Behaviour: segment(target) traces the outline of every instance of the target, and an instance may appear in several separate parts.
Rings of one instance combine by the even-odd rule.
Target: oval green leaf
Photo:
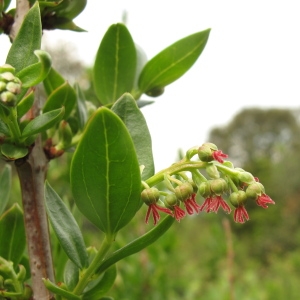
[[[23,217],[23,213],[21,209],[18,204],[14,204],[11,208],[2,215],[0,219],[0,256],[17,264],[20,262],[21,258],[26,246],[26,240],[24,224]]]
[[[35,50],[34,53],[36,55],[38,59],[38,63],[37,63],[30,65],[23,69],[18,73],[17,72],[17,76],[22,82],[22,87],[24,88],[28,88],[33,86],[36,85],[44,80],[50,71],[52,62],[51,57],[48,53],[42,50]]]
[[[154,164],[152,150],[152,142],[150,133],[145,119],[142,113],[138,107],[135,100],[129,93],[125,93],[121,98],[116,101],[112,108],[112,112],[113,111],[122,119],[130,134],[134,144],[138,159],[139,165],[144,165],[145,167],[142,174],[142,180],[146,180],[154,174]]]
[[[46,182],[45,187],[45,196],[47,211],[52,227],[62,247],[71,261],[77,266],[81,269],[88,266],[88,257],[85,244],[80,230],[76,221],[71,213],[58,195],[49,184],[50,183]]]
[[[33,64],[37,62],[37,58],[34,54],[34,50],[40,49],[41,45],[42,30],[41,21],[40,11],[38,1],[36,1],[25,17],[21,27],[9,51],[6,61],[6,63],[12,65],[15,69],[16,73],[28,66]]]
[[[97,53],[95,63],[93,70],[94,84],[96,94],[100,101],[104,105],[114,103],[124,92],[130,92],[133,87],[134,83],[136,67],[136,52],[135,45],[127,28],[122,24],[114,24],[107,31],[102,40]]]
[[[45,113],[62,107],[63,105],[65,108],[65,112],[64,119],[67,119],[75,105],[76,101],[76,95],[75,91],[70,85],[68,82],[66,82],[52,92],[48,98],[43,108],[43,112]]]
[[[152,89],[156,91],[161,89],[173,82],[183,75],[196,61],[202,52],[208,40],[210,29],[208,29],[203,31],[193,34],[178,41],[168,47],[162,51],[153,58],[147,62],[140,75],[139,80],[139,89],[141,93],[151,94]]]
[[[65,83],[65,79],[63,78],[61,74],[60,74],[52,67],[48,75],[43,82],[46,93],[49,95],[55,90],[61,86]]]
[[[139,166],[133,143],[131,138],[126,128],[121,119],[107,108],[103,107],[96,111],[88,123],[73,157],[71,167],[71,183],[73,195],[76,203],[79,209],[88,219],[109,236],[113,237],[115,233],[128,223],[132,219],[139,207],[141,187],[141,180]]]
[[[9,199],[9,197],[11,186],[11,166],[7,164],[6,164],[0,176],[0,217],[3,212],[4,211]]]
[[[34,102],[34,91],[32,88],[29,93],[23,98],[21,100],[17,105],[17,115],[19,119],[23,116],[29,111],[32,106]]]
[[[27,147],[8,143],[5,143],[1,145],[1,153],[9,160],[15,160],[24,157],[28,154],[28,150]]]
[[[57,123],[63,118],[64,114],[64,107],[62,107],[62,108],[51,111],[38,116],[27,124],[22,133],[22,137],[23,139],[29,136],[39,133],[48,129],[55,125]]]

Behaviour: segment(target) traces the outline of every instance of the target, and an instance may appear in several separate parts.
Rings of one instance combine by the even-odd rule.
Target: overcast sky
[[[199,145],[206,141],[209,130],[213,127],[223,125],[230,121],[237,112],[246,107],[281,107],[294,108],[299,106],[300,92],[300,20],[299,16],[300,2],[296,0],[273,1],[267,0],[225,0],[214,1],[194,0],[177,1],[163,0],[140,1],[128,0],[112,0],[108,1],[88,0],[86,10],[74,21],[88,33],[73,33],[66,31],[56,31],[45,34],[50,44],[73,43],[78,49],[78,56],[88,64],[92,64],[102,36],[110,25],[121,21],[125,10],[127,14],[127,25],[135,42],[143,48],[149,58],[179,39],[196,32],[211,28],[211,32],[207,45],[196,64],[180,79],[165,89],[165,93],[160,97],[155,99],[156,103],[143,109],[152,135],[154,152],[157,170],[166,167],[174,161],[178,148],[186,150],[192,146]],[[9,44],[6,37],[2,36],[0,40],[0,58],[3,64]]]

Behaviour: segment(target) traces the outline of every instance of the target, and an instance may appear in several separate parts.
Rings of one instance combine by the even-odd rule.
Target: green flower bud
[[[220,176],[219,172],[217,168],[214,164],[210,164],[210,165],[206,167],[206,172],[210,178],[216,179],[221,177]]]
[[[58,131],[59,133],[59,140],[61,145],[61,149],[65,149],[69,147],[71,144],[73,135],[72,132],[70,125],[65,121],[64,120],[60,122]]]
[[[165,197],[164,201],[167,208],[171,208],[175,206],[176,205],[178,205],[178,200],[175,194],[169,194]]]
[[[15,68],[8,64],[3,64],[5,65],[0,66],[0,73],[9,72],[13,73],[15,72]]]
[[[198,156],[201,161],[205,162],[209,162],[213,160],[212,154],[213,152],[210,147],[204,144],[198,148]]]
[[[228,187],[227,182],[222,178],[218,178],[220,179],[215,179],[210,181],[210,188],[213,193],[217,195],[221,195],[222,194],[226,191],[227,191]]]
[[[24,287],[23,295],[24,299],[32,299],[33,292],[30,286],[26,285]]]
[[[14,106],[16,104],[17,100],[16,96],[12,92],[6,91],[5,91],[0,94],[0,98],[1,102],[9,106]]]
[[[159,199],[160,195],[159,190],[156,188],[146,188],[148,189],[144,189],[141,194],[141,199],[148,205],[156,203]]]
[[[4,91],[6,88],[6,83],[1,81],[0,82],[0,92]]]
[[[238,179],[242,182],[247,184],[251,184],[251,183],[255,182],[255,178],[254,177],[251,173],[247,172],[240,172],[238,175]]]
[[[252,183],[247,187],[246,192],[247,197],[251,199],[256,200],[258,196],[260,196],[263,192],[264,194],[264,188],[262,184],[258,182],[253,182],[255,183]]]
[[[13,81],[14,81],[15,77],[13,74],[14,73],[8,72],[3,72],[5,73],[0,73],[0,81],[6,82]]]
[[[224,161],[223,166],[225,166],[229,168],[232,168],[233,170],[234,166],[233,163],[229,161]]]
[[[206,198],[211,195],[210,182],[208,181],[204,182],[202,182],[199,187],[199,191],[200,195],[204,198]]]
[[[190,198],[193,193],[193,186],[188,182],[184,182],[184,183],[180,185],[175,188],[175,194],[178,200],[183,201],[184,201]]]
[[[164,93],[164,89],[163,87],[161,88],[154,88],[149,91],[145,92],[145,94],[151,97],[157,97],[163,94]]]
[[[234,192],[230,195],[229,199],[231,203],[234,207],[238,207],[242,205],[246,202],[247,198],[247,196],[245,192],[241,190],[237,192]]]
[[[6,90],[15,94],[19,94],[21,91],[21,85],[20,83],[12,82],[8,82],[6,86]]]

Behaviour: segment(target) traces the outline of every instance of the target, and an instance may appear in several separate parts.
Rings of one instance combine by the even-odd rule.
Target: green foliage
[[[135,101],[131,95],[127,93],[122,96],[119,100],[117,100],[111,109],[121,118],[128,130],[133,141],[137,155],[139,164],[140,166],[144,166],[145,168],[142,173],[142,179],[145,180],[153,175],[154,175],[154,166],[152,150],[152,145],[151,136],[145,119],[143,115],[137,106]]]
[[[99,47],[96,58],[93,71],[94,73],[94,77],[95,91],[100,101],[103,105],[113,103],[125,92],[130,92],[133,87],[136,68],[136,52],[133,40],[126,26],[122,24],[115,24],[110,27],[104,36]]]
[[[0,176],[0,192],[1,190],[0,197],[0,216],[2,215],[3,211],[4,211],[9,199],[9,196],[11,188],[11,176],[12,178],[11,171],[11,166],[7,164],[6,164],[3,169]]]
[[[42,30],[41,23],[41,19],[38,1],[37,1],[25,17],[21,27],[9,51],[6,61],[6,63],[11,65],[16,69],[16,73],[22,70],[26,67],[36,63],[38,58],[34,55],[34,51],[40,49],[41,45]]]
[[[20,261],[26,246],[26,241],[24,225],[23,220],[23,213],[21,209],[18,204],[14,204],[11,208],[4,213],[0,218],[0,241],[1,239],[0,248],[0,257],[18,264]]]
[[[92,117],[87,125],[83,136],[77,147],[72,161],[71,170],[71,185],[76,204],[82,213],[99,228],[104,232],[108,234],[111,238],[133,218],[139,206],[140,200],[140,172],[136,155],[133,143],[127,130],[122,121],[116,115],[106,108],[100,108]]]
[[[72,262],[81,269],[88,266],[88,257],[82,235],[80,230],[73,216],[58,195],[46,181],[45,190],[45,197],[47,208],[48,215],[52,226],[61,245]]]

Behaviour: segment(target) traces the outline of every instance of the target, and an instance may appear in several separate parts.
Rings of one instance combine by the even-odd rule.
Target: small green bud
[[[225,166],[229,168],[232,168],[233,170],[234,166],[233,163],[229,161],[224,161],[223,166]]]
[[[14,81],[15,77],[13,74],[14,73],[8,72],[3,72],[5,73],[0,73],[0,81],[6,82],[13,81]]]
[[[145,92],[145,94],[151,97],[157,97],[163,94],[164,93],[164,89],[163,87],[161,88],[154,88],[149,91]]]
[[[6,83],[1,81],[0,82],[0,92],[4,91],[6,88]]]
[[[229,199],[231,203],[234,207],[237,207],[242,205],[246,202],[247,198],[247,196],[245,192],[241,190],[237,192],[233,192],[230,196]]]
[[[19,94],[21,91],[21,85],[20,83],[12,82],[8,82],[6,86],[6,90],[15,94]]]
[[[15,72],[15,68],[8,64],[3,64],[5,65],[0,66],[0,73],[9,72],[13,73]]]
[[[210,164],[210,165],[206,167],[206,172],[210,178],[216,179],[221,177],[220,176],[219,172],[217,168],[214,164]]]
[[[252,183],[247,187],[246,192],[247,197],[251,199],[256,200],[258,196],[260,196],[263,192],[264,194],[264,188],[262,184],[258,182],[253,182],[255,183]]]
[[[227,191],[228,187],[227,182],[222,178],[218,178],[220,179],[215,179],[210,181],[210,187],[212,192],[217,195],[221,195],[222,194],[226,191]]]
[[[23,299],[32,299],[33,292],[31,287],[27,285],[25,285],[24,288],[23,295]]]
[[[184,182],[184,183],[180,185],[175,188],[175,194],[178,200],[183,201],[184,201],[190,198],[193,193],[193,186],[188,182]]]
[[[2,102],[7,105],[10,106],[14,106],[16,104],[17,100],[16,96],[12,92],[6,91],[5,91],[0,94],[0,98],[1,102]]]
[[[251,184],[251,183],[255,182],[255,178],[254,177],[251,173],[247,172],[240,172],[238,175],[238,179],[242,182],[247,184]]]
[[[201,161],[205,162],[209,162],[213,160],[212,154],[213,152],[210,147],[204,144],[205,145],[200,146],[198,149],[198,156]]]
[[[205,181],[207,182],[202,182],[199,187],[199,191],[200,195],[204,198],[206,198],[211,195],[210,182],[211,181]]]
[[[166,207],[170,208],[173,207],[178,204],[178,200],[175,194],[169,194],[165,197],[164,201],[166,205]]]
[[[141,199],[148,205],[156,203],[159,199],[160,195],[159,190],[157,188],[151,187],[153,188],[148,188],[143,190],[141,194]]]

